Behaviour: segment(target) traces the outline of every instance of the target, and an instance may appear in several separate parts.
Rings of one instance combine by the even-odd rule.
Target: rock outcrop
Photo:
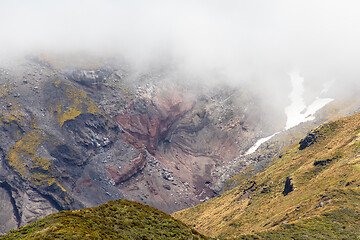
[[[300,140],[299,145],[299,150],[302,150],[310,146],[315,143],[316,143],[317,137],[317,133],[315,132],[310,132],[305,138]]]
[[[287,177],[285,181],[285,184],[284,189],[282,193],[285,197],[287,195],[294,190],[293,183],[292,185],[291,178]]]

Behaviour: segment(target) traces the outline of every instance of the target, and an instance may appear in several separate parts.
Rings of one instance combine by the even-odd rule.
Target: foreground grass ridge
[[[0,237],[0,239],[82,239],[177,239],[208,239],[183,223],[164,213],[149,206],[144,205],[132,201],[122,200],[116,201],[111,201],[106,204],[97,207],[70,211],[62,211],[37,221],[19,229],[10,231],[8,234]]]

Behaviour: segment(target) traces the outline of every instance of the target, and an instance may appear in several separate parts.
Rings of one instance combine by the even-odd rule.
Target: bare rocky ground
[[[282,113],[265,114],[257,98],[245,89],[222,86],[198,86],[190,81],[173,80],[173,74],[165,69],[155,69],[145,72],[135,72],[123,61],[116,59],[95,59],[80,61],[43,56],[2,63],[0,70],[0,139],[0,207],[5,210],[0,213],[0,234],[60,210],[85,208],[98,205],[114,199],[125,198],[147,204],[169,213],[193,206],[219,194],[227,180],[250,166],[262,169],[277,152],[279,148],[300,137],[313,126],[330,118],[334,113],[324,113],[317,122],[302,126],[292,134],[277,138],[263,145],[259,152],[248,156],[242,156],[258,138],[270,135],[284,127],[285,119]],[[275,119],[280,119],[275,126],[268,123]],[[344,115],[338,108],[334,112]]]
[[[125,198],[148,204],[169,213],[193,206],[219,193],[225,181],[222,176],[223,166],[242,154],[255,142],[255,138],[271,133],[274,127],[265,125],[267,117],[262,112],[257,99],[248,92],[223,86],[197,86],[189,81],[173,81],[171,75],[163,69],[145,72],[132,72],[131,68],[120,60],[69,61],[65,58],[56,58],[41,56],[3,63],[0,69],[1,92],[0,141],[0,207],[7,210],[0,213],[0,224],[2,233],[63,209],[76,209],[98,205],[113,199]],[[241,163],[244,167],[250,163]]]

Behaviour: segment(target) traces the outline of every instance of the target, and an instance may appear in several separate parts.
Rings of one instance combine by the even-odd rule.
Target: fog
[[[25,54],[49,53],[54,54],[79,54],[84,53],[102,56],[121,55],[134,66],[140,69],[156,64],[162,65],[171,64],[178,72],[191,79],[206,83],[227,83],[233,85],[248,84],[266,97],[272,97],[273,102],[281,105],[291,90],[289,72],[298,69],[301,76],[305,78],[305,86],[308,97],[313,99],[320,94],[326,84],[332,83],[327,95],[356,89],[360,71],[358,65],[360,58],[360,24],[360,1],[311,0],[253,0],[249,1],[233,0],[201,0],[195,1],[175,0],[63,0],[59,1],[39,0],[0,0],[0,53],[3,58]]]

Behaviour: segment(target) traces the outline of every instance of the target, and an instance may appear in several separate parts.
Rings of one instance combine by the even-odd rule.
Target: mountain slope
[[[46,217],[19,229],[13,230],[7,234],[0,237],[0,239],[82,239],[174,239],[208,239],[179,221],[164,213],[151,207],[134,202],[125,200],[119,200],[117,201],[111,201],[101,206],[74,211],[63,211]]]
[[[243,173],[229,180],[228,185],[236,186],[219,196],[195,207],[172,214],[177,218],[194,227],[201,232],[210,236],[237,237],[247,234],[253,234],[243,238],[288,239],[292,237],[296,239],[356,239],[360,233],[360,113],[328,124],[324,124],[312,131],[298,143],[293,144],[282,151],[269,167],[263,171],[253,176]]]
[[[254,93],[249,86],[204,85],[176,74],[167,66],[150,67],[137,72],[123,60],[115,58],[48,56],[41,55],[17,59],[0,65],[0,139],[0,205],[8,208],[0,216],[0,234],[21,226],[58,211],[96,206],[119,198],[132,200],[150,205],[168,213],[191,207],[219,194],[226,181],[249,166],[258,164],[257,171],[264,168],[281,147],[298,138],[300,133],[306,131],[334,116],[347,114],[360,105],[356,100],[354,106],[342,103],[335,107],[328,107],[329,112],[318,113],[315,121],[304,124],[290,134],[282,133],[270,140],[258,153],[243,155],[259,138],[269,135],[282,129],[286,120],[282,108],[274,108],[271,103],[264,104],[259,95]],[[287,135],[282,140],[278,140],[283,134]]]
[[[187,79],[179,79],[166,67],[152,67],[141,72],[135,71],[124,60],[114,59],[86,58],[82,61],[59,56],[33,56],[0,64],[0,139],[0,205],[10,207],[0,215],[0,235],[57,211],[96,206],[119,198],[132,200],[147,204],[169,213],[193,206],[218,194],[226,179],[221,178],[226,169],[221,168],[240,155],[254,143],[256,137],[275,131],[267,120],[277,114],[265,114],[254,94],[241,88],[234,89],[227,86],[199,86]],[[240,170],[252,162],[244,159],[239,166]]]

